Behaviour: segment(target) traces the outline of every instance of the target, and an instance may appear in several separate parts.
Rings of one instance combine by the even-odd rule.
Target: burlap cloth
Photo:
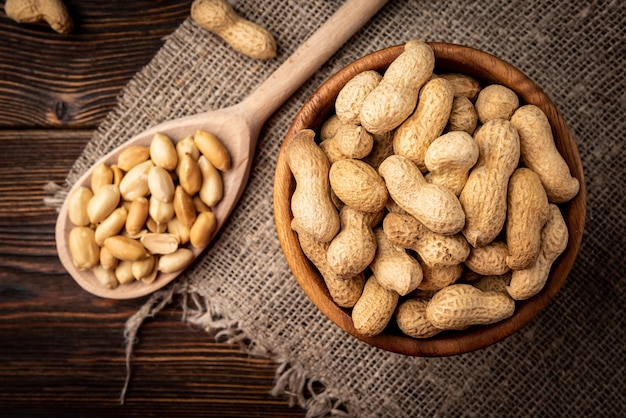
[[[260,138],[249,184],[236,210],[214,244],[182,279],[151,298],[128,323],[129,358],[140,322],[171,301],[182,301],[186,321],[217,332],[224,338],[242,342],[253,355],[269,356],[277,361],[275,395],[288,395],[312,416],[331,414],[371,417],[460,416],[598,416],[626,416],[626,336],[623,309],[626,304],[624,191],[626,151],[626,8],[623,1],[439,1],[391,1],[269,120]],[[490,52],[514,64],[541,85],[561,111],[576,137],[587,178],[588,217],[581,251],[566,284],[545,310],[517,334],[478,352],[447,358],[412,358],[375,349],[346,334],[319,312],[303,293],[289,270],[280,248],[273,220],[272,189],[276,157],[285,133],[299,107],[324,79],[357,57],[381,48],[405,42],[411,38],[464,44]],[[343,2],[332,0],[239,0],[232,3],[240,14],[269,28],[277,40],[279,56],[271,61],[255,61],[236,53],[215,36],[186,20],[167,40],[150,64],[128,84],[117,106],[103,122],[68,176],[68,185],[103,154],[140,131],[162,121],[239,102],[263,80]],[[320,382],[325,389],[312,393],[313,382]]]

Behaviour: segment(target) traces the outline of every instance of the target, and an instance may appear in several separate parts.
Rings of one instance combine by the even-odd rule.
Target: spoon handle
[[[288,58],[252,93],[241,103],[249,123],[259,129],[276,110],[309,78],[389,0],[346,0],[344,4]]]

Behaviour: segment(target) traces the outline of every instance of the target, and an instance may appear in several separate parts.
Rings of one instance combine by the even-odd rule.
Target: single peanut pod
[[[399,304],[395,315],[396,323],[402,332],[414,338],[429,338],[441,332],[442,330],[434,326],[428,319],[426,315],[426,310],[429,300],[427,299],[416,298],[406,300]]]
[[[466,74],[458,73],[444,73],[436,75],[448,81],[452,87],[454,96],[457,97],[464,97],[471,100],[476,99],[481,89],[480,83],[474,78]]]
[[[146,250],[140,242],[132,238],[120,235],[107,238],[104,242],[104,246],[110,253],[114,257],[121,261],[136,261],[145,258],[149,255]]]
[[[353,308],[352,313],[352,318],[355,329],[361,334],[365,336],[374,336],[379,334],[385,329],[393,315],[398,303],[399,296],[397,292],[388,289],[384,287],[378,282],[377,278],[373,275],[366,282],[361,296]]]
[[[365,281],[364,274],[360,273],[352,277],[346,278],[341,278],[330,269],[328,262],[328,253],[329,243],[316,240],[313,236],[301,231],[298,235],[298,239],[303,252],[309,260],[313,263],[320,273],[324,281],[332,299],[338,306],[346,308],[352,308],[359,299],[362,293]]]
[[[470,134],[463,131],[453,131],[445,134],[435,139],[428,148],[424,156],[424,164],[428,171],[428,173],[425,177],[428,182],[447,188],[457,196],[460,194],[468,178],[470,169],[476,164],[479,156],[479,150],[478,146]]]
[[[578,179],[572,176],[568,165],[556,147],[550,123],[548,119],[541,109],[533,105],[525,105],[518,109],[511,118],[511,123],[519,132],[522,162],[539,176],[548,196],[550,202],[561,203],[571,200],[578,193],[580,186]]]
[[[132,272],[132,267],[133,261],[122,260],[114,270],[117,281],[122,285],[131,283],[136,280]]]
[[[80,186],[71,193],[68,198],[68,217],[71,223],[76,226],[86,226],[90,224],[90,221],[87,210],[88,204],[93,195],[92,191],[88,187]]]
[[[179,248],[179,240],[176,235],[165,233],[155,233],[149,232],[142,235],[140,242],[150,254],[156,254],[160,255],[173,253]]]
[[[95,228],[95,238],[96,242],[99,246],[103,246],[106,238],[119,234],[124,227],[127,218],[128,212],[124,207],[118,207]]]
[[[122,179],[120,183],[119,188],[122,198],[127,201],[133,201],[139,197],[147,196],[149,192],[148,179],[148,173],[154,165],[150,159],[134,166]]]
[[[120,152],[117,162],[117,166],[126,172],[130,171],[135,166],[146,161],[150,158],[150,148],[147,146],[135,145],[131,145]]]
[[[435,327],[445,330],[462,330],[474,325],[484,325],[498,322],[513,315],[515,308],[515,302],[508,295],[501,292],[484,292],[469,284],[453,284],[442,289],[435,293],[428,305],[426,311],[427,318]]]
[[[501,119],[493,119],[481,126],[473,136],[479,149],[479,157],[475,166],[471,171],[463,189],[459,196],[459,200],[465,213],[466,222],[462,232],[470,244],[476,248],[487,244],[495,239],[503,228],[506,216],[507,204],[507,191],[509,179],[519,162],[520,148],[520,143],[517,131],[508,120]]]
[[[255,59],[270,59],[276,57],[276,44],[272,35],[263,27],[239,16],[228,2],[224,0],[196,0],[192,3],[191,12],[191,17],[199,26],[212,32],[220,37],[238,52]]]
[[[161,167],[169,171],[175,170],[178,162],[178,156],[174,145],[171,139],[163,133],[155,133],[150,145],[150,157],[154,165]]]
[[[212,238],[217,226],[217,219],[212,211],[200,213],[191,227],[190,232],[190,241],[192,246],[196,248],[203,248],[207,246]]]
[[[149,216],[158,224],[167,224],[167,222],[173,218],[175,214],[173,202],[164,202],[158,199],[153,196],[151,196],[149,200]]]
[[[185,192],[181,186],[176,186],[174,195],[173,206],[176,218],[179,219],[182,224],[188,228],[192,226],[196,220],[196,208],[194,204],[191,196]]]
[[[108,289],[114,289],[118,287],[119,283],[115,275],[114,269],[106,269],[99,265],[93,267],[92,271],[95,277],[100,284],[104,287]]]
[[[194,141],[201,154],[204,155],[211,164],[220,171],[224,172],[230,169],[231,165],[231,159],[230,154],[222,142],[213,134],[207,131],[197,130],[194,135]]]
[[[492,242],[484,246],[471,249],[469,255],[464,263],[470,270],[478,274],[487,276],[492,275],[501,275],[507,273],[510,269],[506,261],[508,254],[508,249],[506,243],[501,241],[492,241]]]
[[[172,219],[167,223],[167,233],[174,235],[178,238],[180,244],[183,245],[189,242],[190,238],[190,228],[186,226],[176,217]]]
[[[202,186],[198,193],[201,199],[207,206],[212,207],[216,205],[223,197],[223,183],[220,172],[214,167],[204,155],[201,155],[198,161],[202,176]]]
[[[566,223],[558,207],[554,204],[550,204],[548,220],[544,226],[541,233],[541,248],[535,263],[526,269],[513,271],[511,281],[506,290],[514,300],[525,300],[539,293],[543,288],[548,279],[550,271],[554,262],[566,248],[568,243],[569,233]]]
[[[519,106],[519,99],[516,93],[507,87],[497,84],[490,84],[481,90],[475,102],[475,107],[479,120],[483,124],[492,119],[504,119],[509,120],[514,112]]]
[[[113,184],[113,172],[109,166],[103,163],[98,163],[94,168],[92,172],[90,181],[92,193],[96,193],[103,186]]]
[[[168,171],[158,166],[153,166],[148,173],[148,186],[152,197],[166,203],[172,202],[174,195],[174,183],[172,178]]]
[[[539,253],[541,245],[541,232],[548,218],[549,212],[548,198],[538,175],[528,168],[518,168],[510,178],[508,189],[508,200],[506,226],[506,238],[509,255],[506,260],[508,266],[514,270],[518,270],[527,268],[534,263]]]
[[[382,228],[376,228],[374,231],[377,245],[375,255],[369,266],[380,285],[395,292],[401,296],[406,295],[417,288],[423,279],[423,274],[422,269],[418,261],[413,257],[403,248],[391,242],[387,237]]]
[[[132,236],[138,235],[144,228],[148,217],[149,209],[149,203],[146,197],[141,196],[137,198],[131,203],[126,220],[125,227],[126,231]]]
[[[192,196],[200,191],[202,184],[202,173],[196,160],[189,154],[186,154],[179,158],[178,172],[177,170],[180,185],[186,193]]]
[[[419,91],[431,75],[434,67],[434,52],[428,44],[417,40],[410,40],[405,45],[404,51],[389,65],[384,74],[382,79],[374,89],[365,97],[360,113],[361,125],[369,132],[373,134],[381,134],[393,130],[406,120],[414,110],[418,99]]]
[[[441,135],[449,119],[454,98],[452,88],[446,80],[439,78],[435,78],[426,83],[420,91],[416,110],[395,130],[393,141],[394,153],[408,158],[416,164],[423,173],[427,171],[424,161],[424,157],[428,148],[433,141]]]
[[[337,117],[345,124],[360,125],[360,114],[363,103],[368,94],[376,87],[383,77],[377,71],[370,70],[359,73],[349,80],[339,92],[335,101],[335,109]]]
[[[76,226],[71,229],[68,238],[68,245],[73,263],[77,269],[82,270],[89,269],[99,264],[99,255],[100,249],[96,242],[94,229],[84,226]]]
[[[446,127],[444,128],[444,132],[462,131],[472,135],[476,129],[478,122],[478,116],[473,103],[466,97],[455,97],[452,106],[449,118]]]
[[[315,135],[314,131],[307,129],[298,132],[287,145],[285,151],[287,162],[296,182],[296,186],[291,201],[291,209],[293,214],[292,229],[299,233],[304,232],[313,236],[317,241],[328,242],[336,235],[340,227],[339,215],[331,199],[329,177],[330,165],[326,156],[319,146],[314,141]]]
[[[364,271],[372,261],[375,255],[377,243],[371,225],[372,219],[372,214],[354,209],[349,206],[344,206],[340,212],[341,230],[333,239],[330,243],[327,252],[327,259],[329,267],[338,277],[347,278],[352,277]]]
[[[458,233],[463,227],[465,223],[465,214],[457,197],[449,190],[440,186],[427,183],[418,167],[408,158],[398,155],[392,155],[381,164],[378,171],[384,179],[390,196],[400,207],[413,216],[433,232],[445,235],[452,235]]]
[[[155,270],[156,262],[156,256],[150,256],[148,258],[131,262],[131,273],[135,280],[142,280],[146,278],[152,274]]]
[[[102,186],[93,196],[89,201],[87,208],[88,216],[92,224],[97,224],[109,216],[118,205],[120,200],[120,189],[115,185],[111,184]]]
[[[101,247],[99,256],[100,264],[104,269],[111,270],[115,268],[118,265],[119,261],[114,257],[111,254],[106,248],[107,247]]]
[[[389,196],[384,181],[374,168],[362,161],[354,159],[345,159],[337,161],[331,165],[329,172],[329,179],[332,190],[341,201],[357,210],[365,212],[379,212],[384,208]]]
[[[190,265],[193,260],[193,255],[192,251],[186,248],[180,248],[174,252],[170,254],[163,255],[159,257],[157,270],[161,272],[166,273],[172,273],[180,271]]]

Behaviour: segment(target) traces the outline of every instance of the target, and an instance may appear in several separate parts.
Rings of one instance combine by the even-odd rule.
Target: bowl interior
[[[322,278],[316,269],[303,253],[299,245],[297,235],[290,227],[292,217],[290,202],[295,186],[295,181],[288,167],[284,153],[285,146],[299,130],[309,128],[318,131],[321,125],[334,111],[334,102],[339,91],[354,75],[366,70],[377,70],[381,72],[402,52],[404,46],[396,46],[377,51],[353,62],[332,76],[305,102],[288,131],[278,157],[274,185],[274,208],[277,231],[282,248],[294,276],[305,293],[318,308],[337,325],[353,336],[369,344],[385,350],[407,355],[420,356],[443,356],[459,354],[483,348],[507,337],[532,320],[551,300],[565,281],[572,267],[582,240],[586,208],[586,195],[582,165],[574,139],[564,120],[551,101],[535,83],[511,65],[487,53],[468,47],[451,44],[430,42],[436,57],[435,71],[461,72],[475,77],[483,84],[496,83],[504,85],[515,91],[523,103],[536,105],[544,111],[551,123],[557,147],[569,166],[572,174],[580,183],[580,191],[574,199],[560,206],[569,230],[569,241],[566,249],[553,265],[548,281],[541,292],[528,300],[517,303],[515,314],[506,320],[489,326],[473,327],[464,331],[445,332],[427,339],[417,339],[404,335],[395,325],[393,319],[383,333],[373,337],[366,337],[358,333],[353,326],[349,309],[340,308],[332,300]]]

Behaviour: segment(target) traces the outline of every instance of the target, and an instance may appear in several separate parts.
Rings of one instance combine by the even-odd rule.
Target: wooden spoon
[[[238,201],[247,183],[260,130],[269,117],[323,64],[389,0],[348,0],[265,81],[251,94],[239,104],[219,110],[206,112],[162,123],[136,136],[101,159],[94,167],[99,163],[113,164],[122,150],[131,145],[149,145],[155,132],[161,132],[176,141],[193,134],[199,129],[211,132],[223,141],[231,156],[232,168],[223,174],[224,197],[213,209],[217,219],[216,233],[222,227]],[[68,248],[68,235],[73,226],[68,218],[67,199],[61,208],[56,225],[56,241],[58,254],[63,265],[81,287],[97,296],[114,299],[128,299],[144,296],[161,288],[176,278],[183,270],[166,274],[160,272],[155,280],[149,284],[139,281],[109,289],[100,284],[90,270],[78,270],[74,265]],[[81,186],[90,184],[93,166],[77,181],[69,193]],[[196,259],[205,248],[191,248]]]

